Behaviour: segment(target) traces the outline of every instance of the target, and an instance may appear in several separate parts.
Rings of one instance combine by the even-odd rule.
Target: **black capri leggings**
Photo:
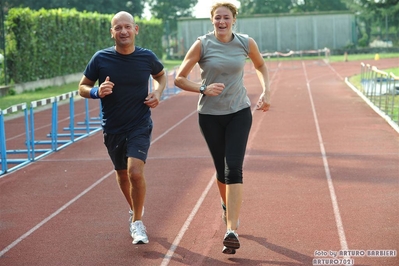
[[[225,184],[232,184],[243,183],[243,177],[242,170],[248,137],[252,123],[252,114],[249,107],[235,113],[226,115],[211,115],[199,114],[199,124],[201,132],[205,139],[213,159],[217,174],[218,181]]]

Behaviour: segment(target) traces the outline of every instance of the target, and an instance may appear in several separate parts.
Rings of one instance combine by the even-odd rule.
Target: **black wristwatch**
[[[202,85],[201,85],[200,89],[200,93],[204,95],[206,95],[204,93],[207,87],[208,86],[204,84]]]

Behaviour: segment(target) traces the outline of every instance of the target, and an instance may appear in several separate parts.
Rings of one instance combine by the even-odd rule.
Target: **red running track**
[[[311,265],[315,262],[339,263],[331,256],[330,251],[350,250],[364,256],[338,257],[342,259],[353,259],[355,265],[399,265],[399,256],[367,257],[367,251],[398,251],[399,244],[399,134],[344,83],[344,78],[360,72],[360,62],[323,64],[318,61],[283,62],[277,64],[269,63],[272,94],[272,108],[268,113],[255,112],[244,168],[244,199],[239,232],[241,247],[234,256],[222,254],[222,239],[225,232],[217,189],[214,183],[214,169],[206,146],[199,132],[196,111],[197,95],[183,92],[162,102],[153,112],[154,126],[153,142],[146,170],[148,191],[144,220],[151,243],[145,245],[132,245],[128,229],[128,207],[117,187],[111,163],[102,142],[102,133],[95,134],[14,172],[4,175],[0,180],[0,248],[1,252],[0,265],[242,265]],[[249,67],[245,77],[250,99],[255,103],[261,91],[256,75]],[[382,69],[399,65],[399,59],[366,62]]]

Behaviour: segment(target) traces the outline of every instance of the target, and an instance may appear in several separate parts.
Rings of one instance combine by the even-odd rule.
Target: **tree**
[[[184,17],[192,17],[192,11],[198,0],[181,0],[177,1],[173,0],[147,0],[149,5],[152,16],[158,19],[162,19],[165,25],[164,30],[164,45],[166,52],[167,58],[170,58],[171,54],[177,52],[177,19]]]
[[[192,17],[192,8],[196,5],[198,0],[181,0],[177,1],[173,0],[147,0],[150,7],[151,13],[155,18],[161,19],[165,22],[168,21],[171,31],[175,31],[177,28],[177,19],[183,17]]]
[[[119,11],[123,10],[131,13],[136,16],[142,17],[144,9],[143,1],[137,0],[87,0],[83,1],[79,0],[34,0],[36,1],[28,0],[3,0],[5,8],[20,7],[28,7],[34,10],[38,10],[42,8],[48,9],[59,8],[66,8],[70,9],[74,8],[79,11],[83,11],[96,12],[104,14],[113,14]]]
[[[247,15],[260,14],[294,13],[311,12],[320,11],[327,11],[348,10],[344,3],[339,0],[278,0],[240,0],[241,7],[240,8],[241,14]]]
[[[345,4],[340,1],[342,0],[333,0],[335,1],[327,0],[293,0],[293,7],[292,11],[296,13],[301,12],[305,12],[326,11],[333,11],[348,10]]]
[[[397,26],[399,23],[399,0],[378,0],[380,1],[372,0],[343,0],[347,7],[357,15],[357,19],[358,27],[360,27],[359,37],[362,41],[364,46],[368,45],[371,39],[372,31],[373,26],[378,26],[381,28],[388,27],[383,24],[388,24],[388,18],[396,33],[395,39],[399,38],[398,33]]]
[[[288,13],[292,7],[292,1],[290,0],[240,0],[240,7],[239,11],[241,15],[265,14],[284,13]]]

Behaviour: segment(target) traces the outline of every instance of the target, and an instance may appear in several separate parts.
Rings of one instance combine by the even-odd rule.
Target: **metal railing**
[[[399,123],[399,77],[392,73],[388,73],[368,64],[361,63],[361,86],[360,90],[364,96],[368,98],[372,104],[373,104],[382,112],[398,125]]]

